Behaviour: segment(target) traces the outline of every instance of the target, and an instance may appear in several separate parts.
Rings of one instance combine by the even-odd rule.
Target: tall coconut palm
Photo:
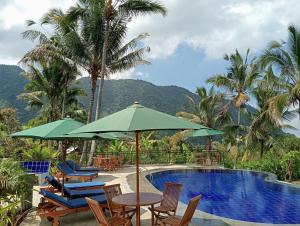
[[[97,119],[100,115],[102,105],[102,101],[104,81],[105,76],[107,72],[106,68],[107,62],[106,63],[107,54],[108,48],[109,50],[108,42],[110,35],[110,31],[111,21],[115,19],[115,17],[119,17],[126,18],[129,22],[132,17],[136,17],[142,15],[157,13],[164,15],[166,14],[166,10],[164,6],[157,2],[150,0],[107,0],[103,2],[105,2],[103,14],[104,26],[104,39],[102,51],[102,55],[101,68],[104,70],[101,70],[100,77],[101,81],[100,82],[99,95],[98,102],[98,106],[96,110],[96,115],[95,119]]]
[[[74,81],[76,77],[77,71],[72,68],[68,68],[68,66],[61,62],[54,61],[46,62],[41,61],[38,66],[28,65],[29,70],[25,72],[25,76],[29,79],[29,83],[25,86],[25,90],[29,92],[20,94],[18,97],[20,99],[27,100],[29,108],[37,107],[42,113],[46,114],[49,122],[54,121],[64,116],[66,107],[66,106],[79,102],[75,97],[78,95],[83,95],[83,91],[76,87],[70,87]]]
[[[298,105],[298,113],[300,117],[300,30],[294,25],[290,25],[288,28],[288,39],[286,42],[282,41],[281,42],[275,41],[270,42],[268,46],[263,53],[260,58],[260,62],[262,67],[264,68],[269,66],[273,67],[275,72],[279,71],[279,75],[284,82],[284,87],[282,87],[282,93],[275,98],[273,97],[274,101],[281,101],[286,100],[286,104],[289,105],[289,104]]]
[[[110,49],[110,44],[109,46],[110,39],[115,35],[111,32],[115,20],[119,21],[120,20],[125,21],[125,25],[135,16],[156,13],[166,14],[166,9],[160,4],[156,2],[149,0],[104,0],[106,1],[99,1],[105,5],[102,5],[101,17],[103,24],[104,29],[103,36],[103,44],[101,47],[102,52],[101,53],[100,79],[100,83],[98,92],[96,112],[95,116],[95,120],[99,119],[102,106],[102,101],[104,84],[104,80],[108,73],[108,69],[106,68],[108,65],[108,57]],[[84,7],[78,5],[71,10],[71,15],[76,15],[76,14],[81,16],[85,15],[92,10],[91,6],[93,1],[84,1]],[[91,163],[91,159],[93,154],[95,150],[95,141],[92,144],[90,156],[89,163]],[[123,34],[126,35],[126,32]],[[134,44],[133,42],[130,44]]]
[[[207,80],[207,82],[219,87],[225,88],[229,93],[232,97],[232,100],[235,106],[238,110],[237,121],[237,127],[240,128],[241,118],[241,109],[245,107],[245,104],[249,101],[250,97],[249,94],[255,82],[259,76],[258,66],[253,59],[249,61],[249,54],[250,50],[248,48],[244,59],[237,50],[233,54],[227,55],[223,58],[231,64],[227,69],[227,73],[224,75],[217,75],[212,77]],[[241,140],[240,139],[239,128],[237,131],[237,141]]]
[[[281,128],[290,127],[284,124],[282,119],[287,120],[291,120],[294,116],[293,112],[288,111],[288,107],[276,107],[281,110],[279,118],[277,114],[273,114],[271,103],[272,106],[273,98],[279,95],[281,91],[283,84],[283,80],[275,76],[271,67],[269,67],[266,72],[263,78],[258,81],[258,85],[254,88],[252,92],[257,101],[257,110],[252,116],[252,121],[249,127],[248,132],[245,138],[247,146],[253,144],[260,143],[260,157],[262,157],[264,153],[265,145],[268,141],[272,140],[272,136],[276,131],[280,131]]]
[[[204,125],[210,128],[216,128],[214,129],[220,128],[224,125],[231,121],[231,118],[228,112],[228,105],[224,103],[224,94],[216,92],[213,87],[208,90],[204,87],[198,87],[196,92],[200,98],[200,102],[196,102],[192,97],[188,97],[188,106],[191,110],[190,112],[182,111],[177,113],[176,115],[187,119],[190,121]],[[209,149],[212,141],[212,137],[209,137]]]
[[[58,9],[51,9],[42,19],[40,24],[49,24],[55,27],[55,38],[56,42],[52,42],[53,38],[45,38],[45,35],[35,30],[29,30],[25,33],[27,37],[44,41],[38,45],[34,50],[26,54],[25,59],[31,59],[42,55],[56,55],[57,49],[63,53],[66,60],[72,62],[89,73],[91,80],[91,90],[89,112],[87,122],[91,121],[94,105],[94,99],[97,81],[101,68],[102,47],[103,39],[103,32],[101,24],[101,1],[84,1],[84,2],[70,9],[66,14]],[[144,52],[149,50],[147,46],[138,48],[140,41],[145,38],[148,34],[142,34],[124,44],[127,27],[126,26],[126,18],[116,17],[111,23],[110,29],[111,37],[108,43],[109,50],[107,55],[106,66],[107,75],[117,72],[127,70],[137,65],[150,63],[142,58]],[[35,24],[31,22],[29,25]]]

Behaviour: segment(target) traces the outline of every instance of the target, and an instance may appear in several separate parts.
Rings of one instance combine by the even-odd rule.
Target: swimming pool
[[[237,220],[261,223],[284,224],[300,224],[300,189],[284,184],[265,181],[267,174],[248,171],[228,170],[214,170],[192,169],[190,170],[169,170],[150,174],[145,177],[157,188],[162,191],[165,182],[183,183],[183,187],[180,200],[187,204],[189,199],[199,194],[204,195],[198,207],[202,211],[219,216]]]

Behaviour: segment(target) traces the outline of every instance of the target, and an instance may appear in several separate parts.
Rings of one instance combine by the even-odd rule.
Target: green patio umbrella
[[[223,132],[218,130],[207,128],[206,129],[202,129],[191,132],[188,136],[189,137],[199,137],[212,136],[225,134]]]
[[[72,134],[67,135],[70,132],[83,126],[84,124],[73,119],[69,118],[64,118],[66,119],[59,120],[29,129],[28,129],[11,134],[10,136],[14,138],[28,138],[48,140],[82,140],[105,139],[114,139],[125,138],[129,139],[128,135],[121,133],[116,133],[98,134],[94,133],[86,134],[88,133]],[[63,159],[65,165],[66,155],[66,148],[64,144],[63,153]],[[63,180],[64,183],[64,177]]]
[[[143,131],[164,130],[178,130],[191,129],[195,130],[207,128],[205,127],[185,120],[145,107],[141,105],[136,101],[133,105],[125,109],[100,119],[84,126],[71,132],[71,134],[78,133],[92,133],[115,132],[135,132],[136,144],[136,182],[137,200],[139,200],[139,133]],[[137,225],[140,226],[140,209],[138,206],[137,211]]]
[[[61,136],[65,135],[73,130],[78,128],[84,125],[83,123],[77,121],[70,118],[64,118],[66,119],[59,120],[52,122],[39,126],[11,134],[11,137],[30,138],[38,139],[51,140],[61,140]]]

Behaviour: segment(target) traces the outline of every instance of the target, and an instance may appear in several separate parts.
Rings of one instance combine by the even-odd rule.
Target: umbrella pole
[[[137,199],[137,203],[139,203],[140,199],[139,192],[139,132],[137,131],[135,132],[136,138],[136,189]],[[137,208],[136,213],[136,225],[139,226],[140,226],[140,207],[138,204]]]
[[[67,145],[65,140],[63,143],[63,156],[64,166],[66,169],[66,147]],[[64,187],[65,175],[62,171],[63,178],[62,179],[62,190],[61,192],[63,197],[64,195]]]

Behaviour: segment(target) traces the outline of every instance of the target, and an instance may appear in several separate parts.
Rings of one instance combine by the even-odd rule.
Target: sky
[[[299,12],[300,0],[184,0],[161,0],[168,10],[167,16],[152,15],[136,18],[129,24],[128,40],[142,33],[147,32],[150,36],[144,40],[144,45],[149,46],[151,50],[146,59],[151,61],[151,65],[137,67],[126,72],[110,76],[115,79],[126,78],[142,79],[158,85],[177,85],[193,91],[199,86],[204,86],[206,79],[212,75],[225,73],[227,64],[223,58],[224,54],[231,53],[237,49],[243,54],[250,48],[252,56],[258,56],[271,40],[285,40],[287,36],[287,26],[292,23],[299,26],[300,16]],[[23,40],[20,34],[26,29],[25,21],[29,19],[38,21],[41,16],[51,8],[58,7],[64,10],[77,2],[73,0],[0,0],[0,64],[17,64],[23,55],[35,45],[27,40]],[[291,124],[298,127],[299,122],[295,121]]]

